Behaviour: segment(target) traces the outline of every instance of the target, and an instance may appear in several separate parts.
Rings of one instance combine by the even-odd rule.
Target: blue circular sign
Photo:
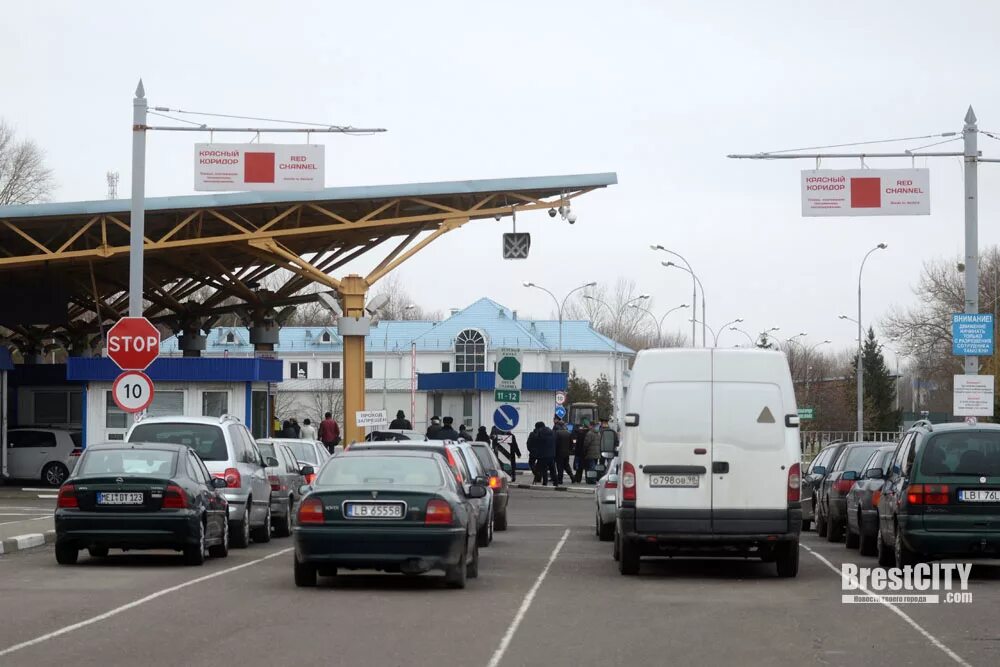
[[[497,429],[504,431],[511,431],[518,425],[519,419],[519,415],[518,411],[514,406],[505,404],[498,407],[493,414],[493,422]]]
[[[554,414],[559,418],[562,419],[566,416],[566,409],[561,405],[556,406]]]

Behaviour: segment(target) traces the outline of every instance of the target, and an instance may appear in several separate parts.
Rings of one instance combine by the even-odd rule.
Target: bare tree
[[[337,387],[333,380],[327,380],[320,386],[315,388],[309,395],[307,401],[308,408],[320,419],[328,412],[332,413],[334,419],[343,424],[344,419],[344,405],[342,389]]]
[[[441,313],[437,311],[429,311],[414,302],[411,296],[404,287],[404,281],[401,274],[393,273],[377,282],[370,295],[371,300],[385,296],[389,298],[375,316],[374,320],[434,320],[441,319]],[[407,309],[412,304],[413,308]]]
[[[609,288],[603,283],[576,294],[567,305],[564,315],[565,319],[580,319],[589,321],[594,329],[602,334],[636,350],[656,346],[658,330],[652,318],[635,305],[650,311],[656,316],[656,311],[651,299],[639,299],[640,293],[634,280],[619,277],[613,287]],[[664,342],[667,346],[683,344],[683,335],[672,334],[664,336]]]
[[[55,185],[51,170],[44,165],[44,153],[35,142],[29,139],[18,140],[12,127],[0,120],[0,205],[15,204],[27,204],[43,201],[50,195]]]

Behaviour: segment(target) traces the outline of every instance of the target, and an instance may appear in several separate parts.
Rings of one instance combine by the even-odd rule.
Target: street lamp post
[[[697,276],[690,268],[686,268],[673,262],[660,262],[663,266],[669,268],[673,267],[691,274],[695,283],[701,291],[702,297],[701,303],[702,307],[702,317],[701,321],[703,329],[703,347],[707,347],[707,340],[705,335],[705,331],[707,327],[706,320],[706,300],[704,288],[700,280]],[[692,339],[692,347],[696,346],[696,341]],[[697,302],[693,301],[692,308]],[[693,336],[694,338],[694,326],[693,328]]]
[[[388,335],[390,326],[390,322],[386,320],[386,328],[384,336],[383,355],[384,353],[383,376],[383,392],[382,409],[387,411],[387,365],[389,353],[388,352]],[[415,309],[415,304],[407,304],[403,310],[405,319],[405,313]],[[412,413],[410,418],[413,418]]]
[[[677,310],[687,308],[689,304],[682,304],[676,307],[669,309],[658,321],[651,311],[636,304],[631,304],[630,307],[636,309],[641,310],[652,318],[657,327],[657,347],[662,346],[662,325],[668,315]]]
[[[561,303],[551,291],[543,287],[532,282],[524,282],[523,286],[527,288],[535,288],[545,292],[553,299],[557,307],[559,326],[559,372],[562,372],[563,354],[563,339],[562,335],[563,329],[563,313],[564,307],[567,301],[572,294],[580,290],[596,286],[597,282],[590,282],[575,288],[566,294]]]
[[[761,332],[758,336],[758,341],[766,339],[771,333],[775,332],[780,331],[780,327],[771,327]],[[777,339],[776,335],[772,337]]]
[[[744,330],[737,327],[730,327],[730,330],[735,331],[741,333],[746,336],[749,342],[751,347],[755,347],[755,341],[748,332]]]
[[[813,345],[806,349],[805,359],[806,383],[806,399],[808,400],[810,396],[811,380],[810,368],[809,364],[811,355],[814,350],[819,347],[826,344],[830,344],[832,341],[828,339]]]
[[[647,300],[651,297],[647,294],[642,294],[621,304],[621,309],[616,313],[614,309],[604,301],[591,295],[584,295],[584,298],[595,302],[603,306],[608,309],[612,316],[614,324],[613,335],[613,345],[614,385],[613,409],[617,420],[618,414],[618,355],[621,315],[628,306],[637,301]]]
[[[702,324],[703,328],[708,330],[712,334],[713,338],[716,339],[716,335],[714,330],[706,324],[703,320],[699,320],[694,317],[692,319],[693,322]]]
[[[691,307],[696,309],[697,301],[697,290],[700,283],[698,281],[689,262],[680,254],[670,250],[661,245],[650,245],[650,249],[655,251],[659,250],[676,257],[683,261],[688,271],[692,276],[692,302]],[[696,333],[695,322],[692,321],[692,347],[696,347]],[[704,319],[704,306],[703,308],[702,318]],[[704,332],[703,330],[703,347],[704,345]],[[703,293],[703,300],[704,298],[704,290]]]
[[[863,362],[862,319],[862,277],[865,264],[870,255],[879,250],[887,249],[887,244],[880,243],[866,253],[861,263],[858,276],[858,311],[857,315],[858,337],[857,368],[857,429],[859,442],[863,439],[864,414],[863,397]]]
[[[732,325],[744,322],[743,318],[738,318],[734,320],[729,322],[728,322],[718,329],[719,333],[714,335],[714,346],[717,347],[719,335],[726,329]]]

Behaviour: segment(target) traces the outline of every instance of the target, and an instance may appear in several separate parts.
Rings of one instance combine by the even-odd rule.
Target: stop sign
[[[144,317],[124,317],[114,324],[108,332],[107,337],[107,344],[108,356],[123,370],[144,370],[155,360],[159,353],[160,335],[157,329]]]

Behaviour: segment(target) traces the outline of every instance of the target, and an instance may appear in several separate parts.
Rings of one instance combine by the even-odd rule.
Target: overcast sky
[[[417,302],[432,308],[463,307],[483,295],[541,317],[553,312],[549,297],[520,285],[529,279],[560,293],[586,281],[630,277],[655,297],[655,311],[690,301],[690,281],[684,273],[662,268],[649,243],[664,244],[687,257],[706,286],[710,326],[742,316],[751,332],[778,325],[785,336],[805,330],[813,343],[831,337],[839,347],[850,345],[856,334],[836,315],[856,312],[857,269],[864,252],[883,241],[890,249],[871,258],[865,272],[865,322],[876,320],[892,305],[912,303],[911,288],[925,259],[963,254],[962,175],[959,158],[934,159],[931,167],[931,216],[918,217],[801,218],[798,171],[815,167],[811,161],[757,162],[726,160],[727,154],[959,131],[967,106],[974,105],[982,129],[1000,131],[998,3],[992,2],[566,2],[275,3],[244,0],[240,2],[118,2],[8,3],[0,27],[0,116],[43,146],[59,183],[55,200],[102,199],[108,170],[121,172],[120,193],[129,193],[131,97],[141,75],[152,105],[386,128],[389,133],[371,138],[325,137],[328,186],[616,171],[620,184],[582,197],[575,206],[580,220],[572,227],[543,213],[519,217],[519,228],[534,233],[529,261],[500,260],[500,235],[510,223],[475,222],[433,244],[400,269]],[[208,140],[196,134],[150,133],[147,188],[148,195],[192,194],[192,142]],[[980,247],[999,241],[1000,165],[981,167]],[[1000,156],[1000,143],[980,137],[986,155]],[[909,160],[869,160],[869,166],[910,166]],[[856,161],[824,162],[824,167],[858,168]],[[729,331],[720,343],[736,344],[739,335]],[[674,328],[690,330],[677,313]]]

